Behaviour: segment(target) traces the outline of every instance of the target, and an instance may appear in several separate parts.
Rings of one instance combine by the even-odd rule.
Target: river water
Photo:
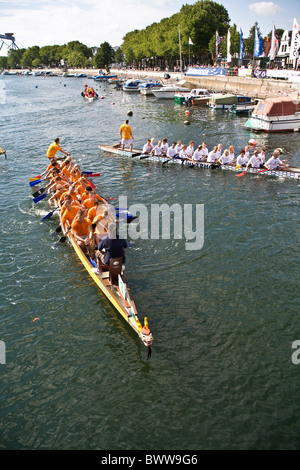
[[[300,340],[299,307],[299,181],[251,175],[239,178],[232,172],[165,165],[110,155],[97,149],[98,144],[119,142],[119,128],[130,110],[135,147],[141,147],[148,138],[202,142],[205,138],[209,149],[220,141],[225,149],[232,143],[238,151],[253,136],[242,127],[246,118],[204,108],[190,110],[190,126],[184,125],[186,108],[169,101],[116,91],[109,85],[96,85],[100,99],[89,104],[80,96],[85,79],[6,76],[0,78],[2,90],[0,147],[7,147],[7,159],[0,159],[1,197],[1,300],[0,339],[6,346],[5,364],[1,364],[0,449],[188,450],[217,449],[299,449],[300,417],[300,366],[292,361],[293,341]],[[108,198],[127,197],[128,205],[143,204],[150,210],[152,204],[204,204],[204,246],[197,250],[186,250],[185,239],[137,238],[127,250],[126,271],[141,319],[146,315],[154,338],[151,360],[137,337],[97,288],[67,243],[58,245],[51,235],[59,221],[54,216],[43,224],[40,219],[50,209],[45,202],[33,207],[27,178],[42,172],[47,164],[46,150],[55,137],[60,137],[61,145],[83,169],[101,172],[101,177],[94,180],[100,194]],[[269,153],[276,147],[282,147],[290,163],[300,166],[299,133],[286,135],[256,135],[258,146],[265,145]]]

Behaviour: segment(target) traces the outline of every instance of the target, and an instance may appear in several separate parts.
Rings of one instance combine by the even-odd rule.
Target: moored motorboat
[[[70,228],[67,224],[63,225],[60,216],[60,204],[58,204],[50,214],[56,211],[59,215],[60,219],[60,225],[63,235],[59,241],[69,241],[82,264],[96,284],[102,291],[113,306],[136,333],[142,342],[148,349],[148,357],[151,357],[151,348],[153,341],[153,336],[149,329],[147,317],[144,318],[143,327],[139,319],[137,310],[125,272],[122,263],[122,258],[111,258],[108,266],[103,265],[101,272],[96,269],[97,265],[93,258],[91,257],[80,248]],[[126,210],[120,209],[116,209],[108,203],[105,199],[101,198],[101,203],[97,205],[97,210],[96,214],[102,214],[105,209],[108,213],[105,219],[107,225],[103,225],[104,218],[98,224],[96,221],[95,233],[101,237],[105,236],[107,231],[106,227],[111,222],[116,222],[116,216],[119,220],[119,224],[129,222],[135,218]],[[41,220],[48,219],[48,215]]]
[[[156,89],[160,88],[163,86],[160,82],[156,82],[150,81],[151,82],[146,82],[141,84],[139,88],[140,92],[140,94],[145,95],[153,95],[153,90]]]
[[[128,79],[123,85],[123,91],[128,92],[139,92],[141,84],[145,82],[144,81],[140,79]]]
[[[121,150],[120,144],[108,145],[101,144],[97,147],[104,151],[126,157],[133,158],[146,162],[146,161],[159,162],[165,164],[177,164],[189,167],[224,170],[231,171],[238,173],[244,172],[245,168],[240,168],[235,165],[223,164],[217,164],[205,162],[192,162],[191,160],[183,159],[176,157],[172,159],[164,156],[144,155],[141,149],[135,149],[131,152],[127,149]],[[263,170],[260,168],[253,168],[249,167],[247,173],[252,174],[258,174],[263,177],[266,176],[274,176],[282,178],[286,178],[296,180],[300,180],[300,167],[289,167],[288,170]]]
[[[215,93],[210,96],[208,104],[211,109],[228,109],[233,105],[247,104],[252,105],[254,104],[250,97],[242,95],[216,93]]]
[[[184,92],[189,93],[190,89],[186,87],[178,85],[172,84],[174,85],[165,85],[160,88],[155,89],[154,88],[153,93],[156,98],[165,99],[174,99],[174,94],[180,92]]]
[[[211,93],[206,89],[193,89],[189,92],[181,92],[175,93],[174,98],[175,102],[183,103],[184,104],[188,105],[190,104],[194,106],[202,106],[207,105],[209,99],[211,95]]]
[[[257,131],[272,132],[281,132],[300,131],[300,100],[291,98],[268,98],[259,101],[252,113],[251,117],[246,122],[244,126],[245,128]]]

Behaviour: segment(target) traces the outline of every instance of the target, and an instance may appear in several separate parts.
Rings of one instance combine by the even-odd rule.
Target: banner
[[[191,39],[190,37],[189,39],[189,45],[194,45],[194,44]]]
[[[189,67],[185,73],[184,75],[193,76],[207,76],[226,75],[226,69],[224,68],[219,68],[209,67],[205,68],[197,67]]]
[[[239,60],[242,60],[244,56],[244,46],[243,33],[241,28],[240,31],[240,39],[239,56]]]
[[[296,60],[299,56],[300,38],[299,24],[298,24],[296,19],[294,18],[291,43],[290,53],[290,57],[289,58],[294,61],[294,65],[295,67]]]
[[[279,42],[278,39],[276,32],[275,25],[273,24],[272,36],[271,41],[271,47],[269,53],[270,60],[274,60],[278,51]]]
[[[261,57],[263,54],[263,43],[258,31],[257,26],[256,24],[255,26],[255,34],[254,51],[254,57]]]
[[[218,33],[218,31],[216,31],[216,59],[218,56],[218,47],[220,43],[221,38],[220,37]]]
[[[230,28],[228,29],[227,40],[227,62],[230,63],[231,61],[232,60],[230,51],[231,41]]]
[[[258,70],[254,69],[252,72],[253,77],[258,78],[266,78],[267,76],[267,70]]]

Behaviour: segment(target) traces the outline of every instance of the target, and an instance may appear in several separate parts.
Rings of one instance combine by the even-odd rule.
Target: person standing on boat
[[[53,143],[49,146],[47,153],[47,157],[50,159],[57,157],[56,156],[56,152],[59,151],[68,156],[71,154],[67,152],[63,150],[62,150],[59,144],[60,139],[58,138],[56,138]]]
[[[126,144],[130,146],[130,152],[132,152],[132,149],[133,145],[132,140],[134,139],[133,136],[131,127],[129,125],[129,120],[125,120],[125,122],[124,124],[120,126],[120,135],[122,147],[122,150],[124,150]]]
[[[125,239],[119,237],[119,236],[116,232],[116,224],[112,223],[108,225],[108,236],[102,238],[98,246],[98,250],[96,253],[96,257],[98,269],[101,273],[102,265],[104,264],[108,266],[111,258],[123,258],[123,264],[125,264],[125,249],[128,245]],[[101,250],[105,250],[105,253],[101,252]]]

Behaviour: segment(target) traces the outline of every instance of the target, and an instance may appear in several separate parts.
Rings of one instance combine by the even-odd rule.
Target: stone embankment
[[[295,98],[300,94],[300,83],[295,83],[280,79],[254,78],[250,78],[234,76],[212,76],[214,77],[201,76],[197,77],[187,76],[181,73],[169,72],[170,79],[164,79],[165,71],[158,72],[150,71],[130,70],[112,69],[110,74],[116,74],[120,77],[129,78],[151,79],[160,81],[164,84],[173,83],[180,81],[182,84],[183,80],[189,88],[203,88],[214,91],[226,93],[243,94],[255,98],[278,97],[291,96]],[[67,73],[85,73],[90,78],[97,75],[99,71],[96,69],[69,69]],[[61,73],[61,69],[53,69],[52,72],[57,73]]]

